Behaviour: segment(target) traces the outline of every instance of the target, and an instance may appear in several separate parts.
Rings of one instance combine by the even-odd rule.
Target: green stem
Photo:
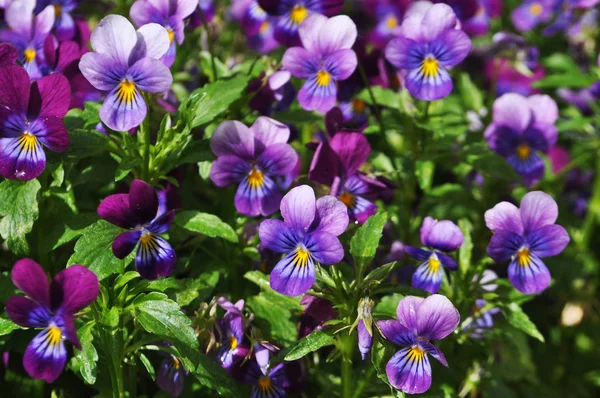
[[[385,127],[381,113],[370,84],[367,76],[362,65],[359,62],[358,67],[362,80],[366,87],[375,110],[375,115],[377,120],[380,127],[381,133],[385,133]]]
[[[203,25],[207,35],[208,50],[210,54],[211,60],[211,64],[213,76],[213,81],[216,81],[218,78],[216,66],[213,49],[212,36],[208,26],[208,22],[204,13],[201,8],[198,8]]]
[[[342,376],[342,389],[343,387],[342,396],[344,398],[348,398],[352,397],[353,386],[352,385],[353,378],[352,371],[352,363],[342,355],[342,365],[341,363],[342,369],[341,368]]]
[[[594,231],[594,227],[600,215],[600,153],[598,153],[596,159],[596,177],[594,183],[593,193],[591,199],[590,199],[586,217],[583,226],[582,246],[587,249],[591,238]]]
[[[109,364],[108,364],[111,381],[112,394],[113,398],[122,398],[125,396],[124,391],[124,387],[123,370],[121,364],[121,356],[122,342],[119,333],[111,333],[105,330],[103,347],[106,355],[109,360]]]
[[[149,112],[139,128],[143,131],[141,131],[141,135],[143,139],[144,148],[143,157],[143,161],[142,180],[149,182],[150,154],[151,136],[151,132],[149,126],[149,119],[150,115]]]
[[[353,398],[359,398],[366,387],[370,382],[373,375],[374,375],[375,371],[375,367],[373,366],[369,366],[366,375],[362,378],[353,394]]]

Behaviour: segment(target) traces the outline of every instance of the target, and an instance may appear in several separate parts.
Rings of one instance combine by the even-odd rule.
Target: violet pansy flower
[[[175,398],[182,394],[185,384],[185,376],[187,373],[183,365],[181,360],[172,354],[168,354],[168,357],[162,360],[156,375],[156,382],[160,390],[166,393],[171,397]]]
[[[494,326],[494,320],[493,316],[501,312],[499,308],[492,308],[482,311],[486,307],[487,303],[484,299],[477,299],[471,311],[472,315],[469,319],[466,320],[462,327],[463,330],[469,332],[471,338],[478,339],[483,338],[485,334],[491,330]]]
[[[155,23],[164,27],[168,33],[169,43],[168,51],[160,58],[167,67],[171,67],[175,61],[176,53],[176,43],[182,45],[184,38],[184,19],[188,17],[194,11],[198,5],[198,0],[138,0],[131,6],[130,13],[130,18],[139,28],[146,24]]]
[[[240,300],[234,304],[223,298],[219,298],[218,304],[227,311],[222,319],[217,320],[218,330],[220,334],[220,340],[221,346],[218,351],[217,358],[222,367],[229,370],[238,361],[245,357],[249,350],[249,348],[242,344],[244,339],[244,320],[242,312],[244,308],[244,300]]]
[[[291,47],[285,53],[282,60],[283,67],[296,77],[306,80],[298,94],[298,101],[304,110],[315,110],[321,113],[326,113],[335,106],[337,98],[337,82],[342,81],[349,78],[357,67],[357,57],[352,48],[357,36],[357,29],[355,24],[348,16],[342,15],[330,18],[318,14],[314,14],[305,20],[300,27],[299,31],[302,47]]]
[[[222,187],[234,184],[239,184],[235,197],[235,207],[240,213],[248,216],[269,215],[278,210],[283,193],[274,181],[276,177],[285,175],[294,169],[298,161],[298,156],[294,149],[287,143],[290,132],[288,127],[268,117],[259,117],[250,128],[238,121],[227,121],[220,124],[213,133],[210,140],[211,148],[217,159],[213,164],[210,173],[210,178],[217,186]]]
[[[299,45],[302,35],[299,31],[301,24],[312,15],[316,15],[333,16],[342,11],[344,0],[258,0],[259,6],[269,14],[278,17],[278,22],[275,31],[275,38],[283,45],[289,47]]]
[[[407,296],[400,301],[397,308],[397,320],[389,320],[376,322],[378,327],[387,340],[404,348],[393,355],[386,365],[386,374],[391,385],[407,394],[419,394],[428,390],[432,381],[432,373],[428,354],[447,367],[447,362],[442,352],[430,342],[434,340],[440,340],[447,336],[455,330],[460,321],[459,312],[445,296],[435,294],[424,299],[412,296]]]
[[[13,296],[6,302],[6,311],[13,322],[21,326],[30,328],[43,329],[28,345],[23,358],[23,365],[28,374],[37,379],[43,379],[50,383],[57,379],[63,370],[67,360],[67,352],[63,340],[69,340],[76,348],[81,349],[74,321],[74,315],[92,303],[97,298],[99,289],[97,276],[93,272],[81,265],[73,265],[57,274],[51,284],[40,264],[30,259],[20,259],[13,267],[11,275],[14,284],[29,297]]]
[[[512,21],[517,30],[523,32],[527,32],[534,28],[540,23],[546,22],[551,19],[558,0],[525,0],[522,4],[512,11],[511,16]]]
[[[345,205],[333,196],[326,196],[315,200],[314,190],[305,184],[291,190],[282,198],[280,208],[284,221],[273,219],[263,221],[259,227],[259,236],[263,247],[285,255],[277,264],[270,275],[270,285],[275,291],[288,296],[296,296],[304,293],[310,289],[316,279],[315,268],[315,262],[325,265],[334,265],[344,258],[344,249],[338,238],[346,229],[349,219]]]
[[[489,32],[491,19],[498,17],[502,14],[502,0],[477,0],[478,6],[475,15],[466,21],[463,22],[463,30],[468,34],[474,36],[479,36],[484,35]]]
[[[432,101],[446,97],[452,91],[453,85],[448,69],[463,61],[471,50],[471,42],[469,38],[463,31],[456,29],[457,19],[452,9],[446,4],[429,5],[425,2],[417,2],[408,10],[400,30],[399,36],[391,40],[388,44],[385,51],[386,58],[398,69],[404,69],[409,71],[404,84],[412,96],[421,100]]]
[[[525,195],[521,201],[520,208],[508,202],[501,202],[485,213],[486,226],[494,232],[487,249],[488,255],[496,262],[511,261],[508,270],[508,276],[510,281],[516,289],[525,294],[539,293],[549,286],[551,275],[542,258],[554,256],[560,254],[568,244],[570,240],[568,233],[563,227],[555,224],[558,214],[558,207],[552,196],[540,191],[534,191]]]
[[[40,70],[40,65],[44,63],[44,57],[43,48],[45,40],[54,25],[55,17],[54,7],[48,6],[42,10],[39,14],[34,15],[34,9],[36,5],[36,0],[21,0],[17,1],[12,1],[8,6],[5,11],[4,17],[10,30],[0,31],[0,42],[10,43],[18,49],[19,60],[32,80],[38,79],[42,76]]]
[[[79,0],[42,0],[38,2],[37,10],[40,10],[48,6],[53,6],[55,13],[55,20],[54,25],[56,37],[59,41],[63,41],[73,39],[76,33],[76,24],[74,19],[71,14],[79,4]]]
[[[425,217],[420,231],[421,243],[431,250],[427,250],[405,245],[405,251],[413,258],[422,262],[415,272],[412,277],[412,286],[433,293],[437,293],[441,285],[443,277],[443,268],[454,271],[458,266],[455,260],[443,253],[453,252],[458,249],[462,244],[464,239],[462,232],[458,226],[449,220],[436,221],[431,217]]]
[[[83,55],[79,64],[81,72],[92,85],[99,90],[109,92],[100,110],[100,118],[111,130],[126,131],[141,124],[147,114],[147,107],[142,92],[164,93],[171,87],[172,79],[170,71],[160,60],[169,48],[169,35],[162,26],[152,23],[143,26],[136,31],[131,23],[125,18],[119,15],[109,15],[101,20],[92,33],[91,42],[94,51]]]
[[[170,211],[157,216],[159,201],[156,191],[146,182],[139,180],[133,180],[128,194],[116,194],[106,197],[99,205],[97,211],[99,217],[122,228],[130,229],[130,231],[124,232],[117,236],[112,246],[113,253],[117,258],[122,259],[126,257],[137,247],[135,262],[136,269],[140,274],[142,278],[152,280],[162,276],[170,276],[174,269],[176,262],[176,253],[168,242],[163,238],[159,236],[167,231],[174,218],[174,212]]]
[[[55,152],[62,152],[68,149],[69,143],[68,134],[62,120],[69,108],[70,96],[70,90],[68,80],[62,75],[57,73],[43,78],[31,84],[27,72],[19,66],[9,64],[0,66],[0,174],[9,179],[31,180],[39,176],[44,170],[46,166],[46,156],[43,148],[44,146]]]
[[[484,135],[491,149],[507,159],[512,166],[523,178],[526,184],[531,185],[540,179],[544,173],[544,162],[535,152],[545,153],[555,145],[558,137],[558,131],[555,125],[558,118],[558,108],[554,100],[546,95],[534,95],[526,98],[518,94],[510,93],[504,95],[496,100],[493,106],[493,121],[486,129]]]
[[[246,370],[244,381],[247,384],[252,385],[251,398],[282,398],[287,396],[284,387],[288,385],[283,362],[269,369],[262,368],[256,359],[250,361]]]

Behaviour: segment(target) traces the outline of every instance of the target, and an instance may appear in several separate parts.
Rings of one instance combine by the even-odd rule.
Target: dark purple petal
[[[311,229],[315,232],[325,232],[334,236],[338,236],[345,232],[349,222],[349,219],[346,207],[340,200],[332,196],[325,196],[320,198],[316,202],[316,209],[315,218]]]
[[[412,287],[422,289],[430,293],[436,293],[439,291],[443,277],[443,269],[440,263],[437,259],[430,259],[420,265],[412,276]]]
[[[267,216],[276,212],[279,207],[282,197],[282,192],[272,179],[269,176],[260,174],[262,179],[255,179],[251,181],[251,175],[247,176],[240,184],[236,192],[235,199],[235,207],[239,213],[249,216],[256,216],[260,215]]]
[[[294,188],[287,193],[281,201],[280,207],[281,213],[286,223],[294,230],[301,233],[307,232],[315,217],[316,211],[316,203],[314,191],[309,185],[303,185]]]
[[[456,261],[451,257],[442,253],[438,252],[435,252],[436,257],[437,257],[443,266],[445,268],[449,270],[454,271],[458,269],[458,265]]]
[[[415,336],[412,331],[403,326],[399,321],[395,320],[383,320],[376,323],[378,328],[386,339],[393,343],[397,345],[404,346],[409,346],[415,344],[416,342]]]
[[[248,161],[234,155],[221,155],[212,164],[210,172],[210,177],[217,187],[222,187],[239,183],[247,177],[251,170],[251,167]]]
[[[371,150],[369,142],[363,133],[355,132],[349,133],[337,134],[331,139],[330,144],[333,150],[334,150],[345,167],[347,175],[349,176],[357,172],[360,168],[367,160]]]
[[[152,186],[141,180],[136,179],[131,184],[129,192],[129,204],[131,212],[136,218],[141,226],[149,223],[153,220],[157,213],[158,207],[158,195]]]
[[[274,144],[266,148],[266,149],[260,156],[257,161],[258,165],[264,173],[271,175],[283,175],[293,170],[298,162],[298,156],[295,150],[287,143],[280,143],[278,144]]]
[[[498,125],[494,122],[487,127],[484,133],[484,137],[488,143],[490,148],[501,156],[506,157],[515,154],[517,148],[522,141],[521,132],[518,132],[509,127]]]
[[[166,240],[159,236],[148,234],[140,238],[140,243],[137,250],[135,261],[136,269],[144,279],[153,280],[159,277],[165,277],[171,275],[175,267],[177,259],[176,254],[172,247]]]
[[[162,214],[153,220],[146,228],[149,231],[155,234],[162,234],[167,232],[174,219],[176,211],[172,210]]]
[[[449,220],[442,220],[434,224],[422,243],[427,246],[445,252],[449,252],[454,251],[462,245],[464,238],[462,232],[458,226]]]
[[[270,286],[276,291],[287,296],[297,296],[306,293],[312,286],[316,278],[314,264],[312,259],[309,254],[308,257],[304,262],[302,258],[297,256],[296,251],[292,251],[281,260],[280,260],[272,271],[270,277]]]
[[[112,245],[112,250],[116,258],[123,259],[126,257],[132,252],[139,241],[141,235],[141,231],[138,230],[134,231],[130,231],[119,234],[115,239]]]
[[[426,49],[416,41],[400,36],[392,39],[387,45],[385,49],[385,55],[389,62],[397,68],[402,69],[408,69],[410,70],[419,68],[426,55]]]
[[[326,265],[332,265],[341,261],[344,256],[344,250],[342,244],[336,236],[326,232],[313,232],[305,238],[304,243],[306,247],[314,259],[321,264]]]
[[[372,346],[373,341],[373,337],[368,331],[362,319],[358,323],[357,327],[358,339],[358,344],[359,350],[361,354],[362,359],[364,360],[370,351]]]
[[[180,360],[174,356],[170,356],[169,358],[164,359],[161,363],[156,376],[156,382],[160,390],[166,393],[171,397],[178,397],[183,391],[185,384],[185,371]],[[139,1],[133,4],[142,3],[147,3],[147,1]]]
[[[57,39],[60,41],[70,40],[75,36],[76,30],[75,22],[72,16],[67,12],[63,11],[61,14],[56,16],[56,24],[55,22]]]
[[[263,220],[259,227],[258,232],[261,242],[261,246],[279,253],[288,253],[295,249],[295,248],[300,242],[291,228],[280,220],[275,219]]]
[[[348,213],[351,219],[356,221],[361,224],[365,223],[369,217],[377,213],[378,206],[366,199],[360,196],[354,196],[354,205],[348,208]]]
[[[432,344],[428,342],[419,342],[423,349],[424,348],[427,353],[436,359],[446,367],[448,367],[448,364],[446,359],[444,355],[441,350],[440,350]]]
[[[455,330],[460,321],[460,315],[458,311],[450,301],[449,299],[441,295],[435,294],[426,298],[418,307],[416,315],[416,323],[419,337],[424,337],[430,340],[440,340],[447,336]]]
[[[24,258],[16,262],[11,272],[11,278],[16,287],[22,291],[28,296],[46,308],[50,308],[50,298],[49,281],[42,267],[36,262],[30,259]]]
[[[318,146],[312,160],[309,171],[309,179],[312,181],[324,184],[329,186],[333,185],[334,178],[337,177],[341,178],[343,175],[343,166],[341,161],[335,152],[327,142],[321,142]]]
[[[130,96],[121,92],[121,86],[116,86],[106,97],[100,111],[100,119],[111,129],[117,131],[127,131],[141,124],[146,116],[147,108],[145,101],[141,92],[135,87]]]
[[[98,205],[97,213],[99,217],[111,223],[123,228],[132,228],[138,226],[138,221],[131,209],[129,199],[129,194],[115,194],[107,197]]]
[[[515,232],[503,229],[495,232],[491,239],[487,249],[488,255],[497,262],[502,262],[506,261],[516,254],[518,250],[522,247],[524,240],[522,236]]]
[[[552,196],[540,191],[534,191],[525,195],[521,201],[520,208],[520,212],[525,234],[528,234],[546,225],[554,224],[558,216],[558,207]]]
[[[72,343],[77,349],[81,350],[81,343],[80,343],[73,317],[69,314],[62,314],[61,318],[62,324],[62,330],[64,337]]]
[[[392,386],[408,394],[419,394],[428,390],[431,384],[431,366],[428,358],[419,346],[404,348],[396,353],[388,362],[386,366],[386,373],[389,381]]]
[[[69,139],[67,131],[62,119],[56,116],[48,116],[41,119],[43,127],[40,133],[36,134],[41,143],[54,152],[63,152],[67,150],[69,146]],[[40,121],[38,118],[38,124]]]
[[[556,225],[546,225],[529,234],[526,239],[526,242],[529,247],[530,251],[534,253],[541,258],[554,256],[560,254],[568,244],[570,240],[568,232],[562,226]]]
[[[21,296],[13,296],[8,299],[6,303],[6,312],[12,321],[17,324],[24,327],[41,328],[47,327],[51,319],[51,315],[45,307],[28,298]]]
[[[546,289],[549,285],[551,280],[551,276],[548,269],[541,259],[531,252],[528,256],[527,260],[516,258],[511,262],[508,268],[508,277],[512,285],[520,292],[526,294],[533,294],[538,293]]]
[[[99,90],[106,91],[111,91],[117,86],[126,75],[126,66],[121,63],[116,61],[110,56],[106,54],[94,53],[89,52],[83,55],[80,60],[79,67],[80,71],[93,87]]]
[[[0,65],[10,64],[14,64],[16,62],[18,54],[16,48],[13,46],[7,43],[1,43],[0,46]]]
[[[404,249],[409,256],[419,261],[423,261],[428,260],[432,253],[431,251],[424,250],[422,249],[406,245],[408,246],[404,246]]]
[[[0,107],[6,107],[16,112],[24,112],[28,109],[30,85],[29,77],[23,68],[15,65],[3,65],[0,74]]]
[[[83,266],[79,265],[73,265],[68,268],[58,273],[52,283],[50,289],[52,308],[60,308],[65,314],[73,314],[83,309],[96,300],[99,290],[98,279],[94,272]]]
[[[42,379],[49,383],[54,382],[62,372],[66,363],[67,355],[61,334],[60,329],[54,327],[42,330],[28,345],[23,358],[23,364],[25,369],[30,376],[37,379]]]
[[[222,123],[216,128],[211,137],[210,142],[212,151],[216,156],[229,155],[233,155],[245,159],[252,159],[254,156],[254,135],[250,129],[239,121],[227,121]]]
[[[490,230],[495,231],[502,229],[508,230],[520,234],[524,233],[519,209],[514,205],[508,202],[500,202],[493,207],[493,208],[486,211],[484,216],[486,225]]]
[[[29,113],[37,115],[41,117],[54,116],[58,118],[63,118],[68,111],[71,97],[70,86],[66,77],[59,73],[56,73],[42,78],[31,85],[29,105]]]

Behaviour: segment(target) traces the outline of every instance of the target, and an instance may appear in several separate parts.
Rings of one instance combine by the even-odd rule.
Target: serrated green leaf
[[[387,214],[384,212],[380,212],[368,218],[365,224],[360,227],[350,241],[350,252],[352,255],[359,270],[363,269],[371,262],[374,257],[382,235],[382,231],[387,221]]]
[[[390,262],[392,263],[385,264],[375,268],[365,277],[364,281],[364,285],[367,286],[372,282],[381,282],[388,277],[389,273],[394,269],[397,264],[396,262]]]
[[[203,300],[207,298],[219,281],[219,271],[214,271],[212,272],[205,272],[201,274],[196,278],[192,279],[188,279],[181,281],[180,287],[179,291],[175,293],[177,303],[181,306],[185,306],[191,304],[195,299]]]
[[[75,350],[75,355],[80,363],[80,372],[85,382],[92,385],[96,382],[98,355],[95,347],[93,344],[93,339],[94,337],[92,332],[95,325],[95,321],[91,321],[78,330],[78,335],[81,345],[81,350]]]
[[[545,340],[543,336],[539,331],[536,326],[529,318],[525,312],[521,308],[517,303],[511,303],[503,309],[503,313],[505,317],[510,324],[516,328],[521,330],[526,333],[530,336],[537,339],[543,343]]]
[[[133,259],[135,255],[135,251],[121,261],[113,255],[112,246],[114,240],[123,230],[103,220],[99,220],[84,230],[83,235],[77,242],[74,248],[75,253],[69,258],[67,265],[80,264],[86,266],[96,274],[100,281],[115,273],[122,274],[125,268]]]
[[[182,211],[176,215],[175,220],[176,224],[190,231],[200,233],[210,237],[217,237],[225,239],[231,242],[237,243],[239,238],[231,226],[225,223],[218,217],[211,214],[194,211]]]
[[[7,244],[10,250],[14,253],[22,256],[27,254],[29,250],[29,246],[26,239],[26,235],[32,230],[34,222],[38,219],[39,214],[38,203],[38,193],[41,187],[40,183],[36,179],[25,182],[18,180],[5,180],[0,183],[0,216],[4,216],[0,222],[0,235],[7,240]]]
[[[316,351],[325,346],[331,345],[334,341],[334,337],[321,330],[317,330],[304,337],[291,349],[285,357],[285,361],[292,361],[297,360],[312,352]]]

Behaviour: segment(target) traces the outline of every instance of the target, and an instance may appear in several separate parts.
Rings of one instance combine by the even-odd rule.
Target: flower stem
[[[381,133],[385,133],[385,127],[379,106],[377,103],[366,73],[362,65],[359,62],[358,66],[359,72],[363,81],[366,87],[373,105],[375,111],[375,115],[379,125]]]
[[[354,393],[354,387],[353,378],[354,378],[352,366],[352,356],[354,345],[354,336],[344,333],[340,333],[339,339],[340,339],[341,361],[342,398],[351,398]]]
[[[216,81],[218,78],[213,49],[212,36],[208,26],[208,22],[204,13],[202,9],[198,8],[203,25],[207,35],[207,40],[208,50],[210,54],[211,60],[211,64],[213,76],[213,81]]]
[[[123,370],[121,364],[121,357],[122,341],[121,336],[118,332],[112,333],[106,330],[103,337],[104,342],[103,347],[106,355],[109,360],[108,366],[111,380],[111,386],[113,393],[113,398],[122,398],[125,396],[124,389]]]
[[[142,180],[143,180],[149,183],[150,152],[151,138],[151,134],[149,126],[149,112],[148,114],[140,126],[141,132],[141,136],[143,140],[144,150],[143,155],[143,159]]]

